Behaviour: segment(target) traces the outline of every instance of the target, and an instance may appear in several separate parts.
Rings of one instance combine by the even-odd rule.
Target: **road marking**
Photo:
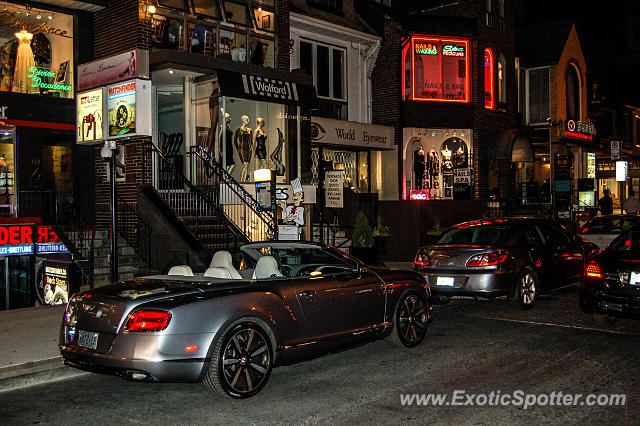
[[[512,319],[501,318],[480,316],[479,318],[492,320],[512,322],[525,324],[536,325],[551,326],[564,328],[575,329],[590,331],[596,331],[608,333],[612,334],[616,334],[634,336],[638,336],[638,334],[615,330],[609,330],[597,328],[571,325],[559,324],[552,323],[532,321]]]

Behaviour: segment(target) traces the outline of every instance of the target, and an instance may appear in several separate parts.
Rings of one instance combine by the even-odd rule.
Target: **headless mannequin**
[[[235,167],[235,163],[233,155],[233,133],[229,126],[231,119],[229,114],[225,112],[225,125],[221,125],[219,132],[219,151],[220,153],[219,158],[224,160],[224,165],[228,173],[232,174]]]
[[[267,136],[263,129],[265,122],[263,118],[259,117],[256,121],[257,126],[254,132],[253,143],[253,149],[255,153],[256,157],[256,168],[259,169],[267,168],[268,167],[266,159],[266,142]]]
[[[416,189],[423,189],[424,178],[425,166],[425,153],[421,145],[414,153],[414,163],[415,185]]]
[[[234,144],[239,155],[241,161],[243,165],[240,179],[244,181],[250,181],[249,170],[250,162],[252,154],[252,136],[253,132],[252,129],[247,127],[250,118],[244,114],[241,118],[241,126],[236,129],[234,133]]]
[[[442,166],[441,171],[443,175],[448,175],[452,174],[453,170],[452,155],[451,151],[448,148],[446,144],[441,152],[442,156]]]

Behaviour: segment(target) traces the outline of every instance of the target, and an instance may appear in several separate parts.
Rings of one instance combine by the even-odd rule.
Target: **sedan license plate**
[[[454,278],[452,277],[437,277],[436,285],[438,286],[442,286],[453,287],[454,285]]]
[[[97,349],[97,344],[99,333],[86,331],[79,331],[78,346],[93,349]]]
[[[630,285],[634,285],[636,286],[640,285],[640,273],[635,272],[631,272],[629,281]]]

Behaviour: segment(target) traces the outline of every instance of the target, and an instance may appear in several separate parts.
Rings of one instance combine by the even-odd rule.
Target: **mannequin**
[[[441,152],[442,156],[442,167],[441,171],[443,175],[451,175],[453,171],[452,154],[452,152],[448,149],[447,145],[443,145],[445,146]]]
[[[250,118],[244,114],[241,118],[241,126],[236,129],[233,136],[234,144],[239,155],[241,161],[243,165],[242,172],[240,177],[241,181],[250,181],[249,169],[252,153],[252,138],[253,132],[251,128],[247,127]]]
[[[235,163],[233,153],[233,132],[230,128],[229,125],[231,121],[230,113],[225,113],[225,124],[220,126],[219,137],[219,158],[222,159],[224,158],[224,165],[228,173],[232,174],[235,167]],[[223,146],[223,142],[224,144],[224,149]]]
[[[256,128],[254,132],[253,145],[257,161],[256,164],[256,168],[259,169],[267,168],[266,153],[267,155],[266,146],[266,142],[267,136],[263,129],[265,122],[263,118],[259,117],[256,121]]]
[[[413,163],[415,178],[415,185],[416,189],[423,189],[424,185],[425,163],[425,153],[422,147],[423,146],[419,146],[417,150],[414,151],[414,165]]]
[[[14,70],[12,92],[29,93],[37,93],[38,89],[33,87],[29,76],[31,72],[30,69],[35,66],[35,62],[33,52],[30,43],[34,35],[23,29],[15,35],[19,42]]]
[[[455,152],[454,157],[454,166],[457,168],[464,168],[468,167],[467,156],[466,150],[464,148],[462,144],[461,144],[457,151]]]
[[[215,139],[215,135],[218,124],[219,106],[220,89],[218,81],[214,80],[212,84],[213,86],[212,92],[209,99],[209,111],[211,126],[209,129],[207,140],[207,144],[205,148],[207,155],[214,156]]]
[[[434,147],[431,148],[427,156],[427,164],[428,174],[432,177],[437,177],[439,173],[439,162],[438,155]]]
[[[281,130],[278,127],[277,130],[279,139],[278,144],[271,154],[270,157],[274,165],[276,171],[276,175],[281,176],[285,175],[285,167],[282,162],[282,155],[283,147],[285,140]]]

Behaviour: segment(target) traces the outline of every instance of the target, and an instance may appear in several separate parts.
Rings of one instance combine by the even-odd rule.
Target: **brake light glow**
[[[172,313],[165,311],[145,310],[141,310],[129,315],[127,322],[125,326],[125,330],[130,331],[155,332],[163,330],[167,328],[171,319]]]
[[[582,234],[586,234],[588,232],[588,228],[586,227],[584,228],[583,228],[581,232]]]
[[[585,275],[586,277],[597,278],[602,278],[602,274],[598,265],[594,262],[590,262],[585,269]]]
[[[195,351],[199,348],[198,347],[197,345],[190,345],[185,347],[185,351],[189,352],[194,351]]]
[[[418,253],[416,256],[414,260],[414,264],[421,267],[428,266],[432,265],[431,264],[430,260],[427,254]]]
[[[467,262],[466,267],[479,267],[492,266],[497,265],[504,262],[507,258],[507,253],[493,252],[491,253],[487,253],[475,255],[470,258]]]

